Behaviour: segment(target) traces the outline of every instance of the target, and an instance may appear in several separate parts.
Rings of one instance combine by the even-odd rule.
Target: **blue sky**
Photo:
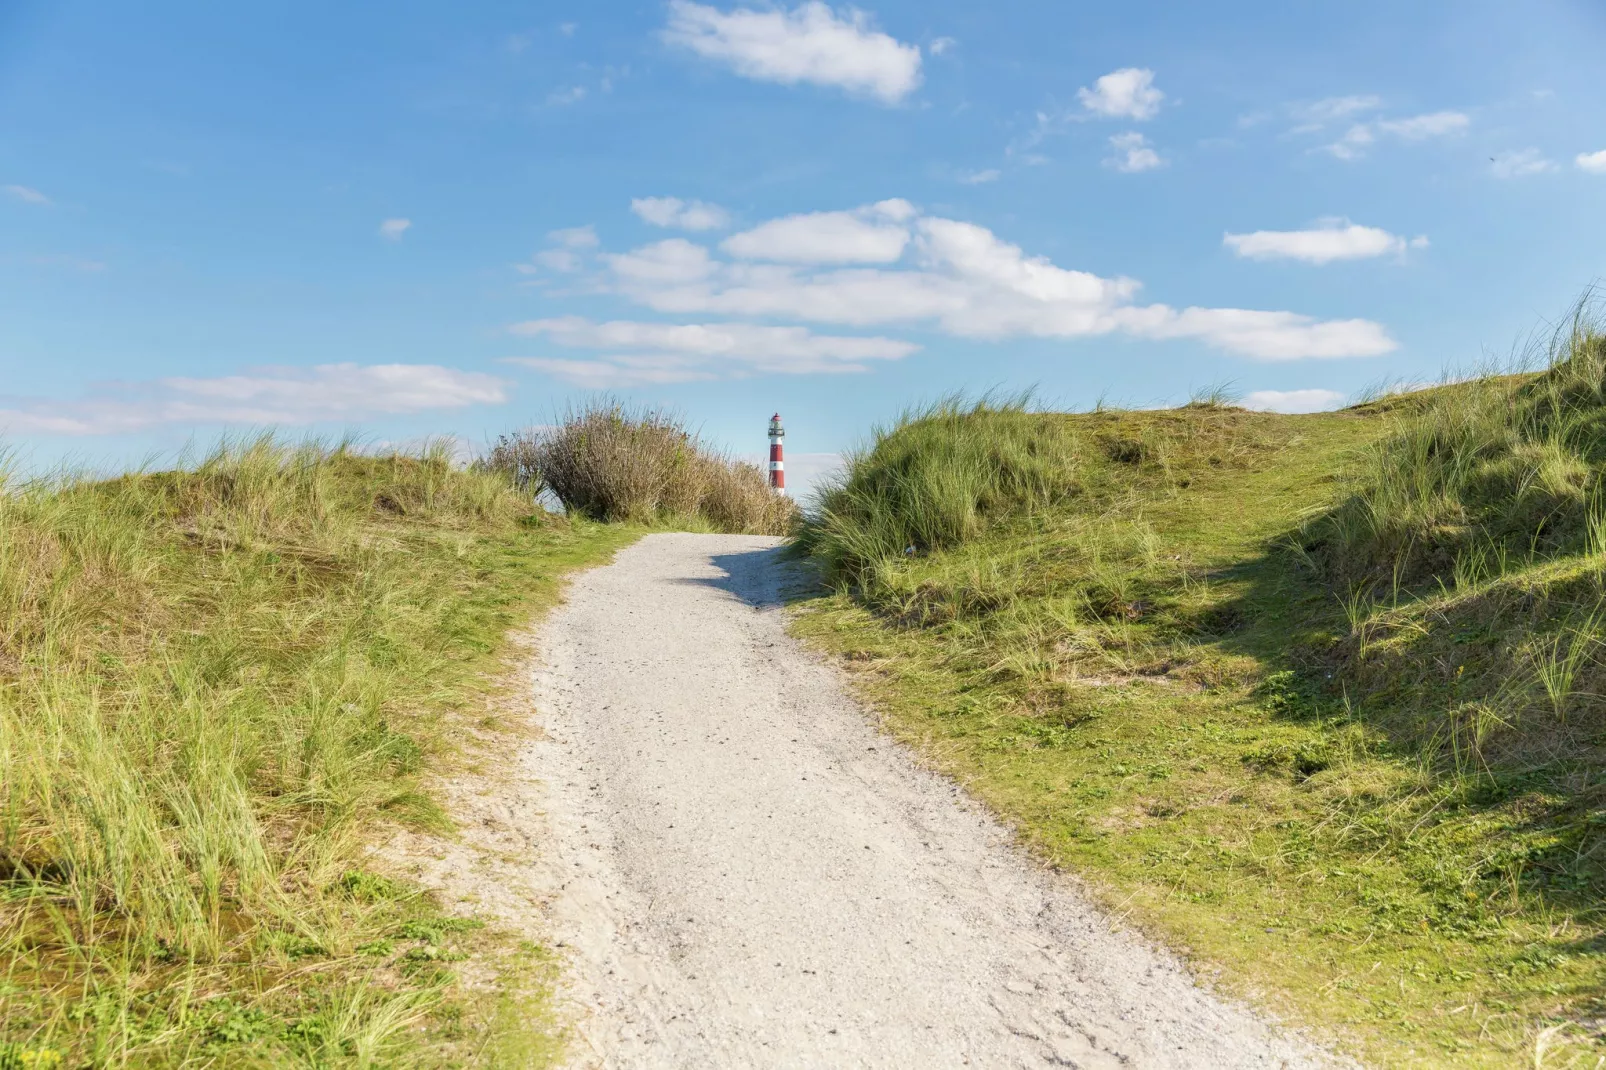
[[[1509,351],[1606,272],[1606,7],[1594,2],[1096,4],[877,0],[862,6],[697,2],[282,4],[11,2],[0,10],[0,435],[26,465],[131,463],[251,425],[400,442],[440,433],[478,443],[600,389],[680,410],[722,446],[757,453],[770,412],[786,414],[790,465],[799,475],[909,405],[957,390],[1032,387],[1053,404],[1160,403],[1227,380],[1259,406],[1326,407],[1379,379],[1419,379]]]

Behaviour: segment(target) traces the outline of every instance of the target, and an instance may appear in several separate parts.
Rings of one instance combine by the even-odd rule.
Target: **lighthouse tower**
[[[785,478],[782,441],[785,433],[778,411],[769,422],[768,435],[770,444],[769,457],[769,482],[771,487],[784,494],[785,490]]]

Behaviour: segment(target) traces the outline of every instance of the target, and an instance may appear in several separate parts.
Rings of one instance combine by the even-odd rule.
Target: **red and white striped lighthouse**
[[[785,490],[785,478],[782,441],[785,434],[778,411],[769,422],[768,435],[770,444],[769,455],[769,482],[771,487],[784,494]]]

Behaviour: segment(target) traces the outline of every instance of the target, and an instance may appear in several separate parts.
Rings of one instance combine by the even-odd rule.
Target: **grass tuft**
[[[262,437],[229,441],[183,469],[93,480],[8,481],[0,502],[0,1065],[47,1065],[53,1051],[68,1065],[378,1065],[429,1050],[420,1038],[452,982],[382,950],[392,933],[435,916],[426,896],[361,867],[364,849],[385,826],[442,820],[419,777],[438,755],[449,719],[486,687],[484,670],[507,628],[553,591],[559,570],[617,546],[623,535],[544,514],[502,473],[454,467],[445,448],[380,456]]]

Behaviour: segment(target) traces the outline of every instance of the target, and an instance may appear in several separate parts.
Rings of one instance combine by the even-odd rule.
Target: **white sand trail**
[[[778,594],[789,573],[771,538],[656,534],[620,553],[613,564],[580,575],[540,631],[535,697],[547,735],[518,759],[543,786],[543,832],[530,832],[547,876],[550,935],[568,954],[566,995],[579,1007],[577,1062],[617,1068],[896,1067],[1270,1067],[1331,1065],[1319,1050],[1197,986],[1176,959],[1113,925],[1066,882],[1027,861],[996,821],[882,735],[844,690],[838,675],[787,636]]]

